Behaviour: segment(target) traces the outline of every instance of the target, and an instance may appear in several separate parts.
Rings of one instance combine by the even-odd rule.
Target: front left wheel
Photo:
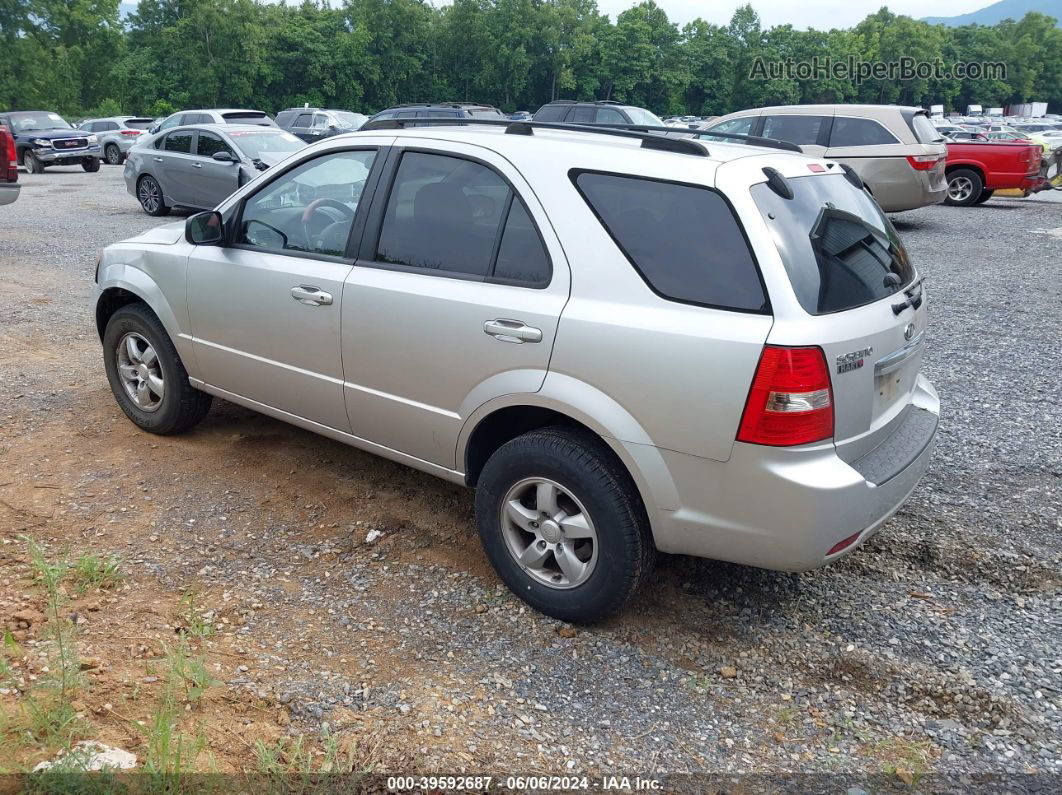
[[[210,395],[192,387],[182,361],[158,318],[144,304],[130,304],[119,309],[108,321],[103,339],[105,369],[111,389],[119,405],[130,420],[144,430],[161,435],[181,433],[199,423],[208,413],[212,399]]]
[[[655,551],[644,506],[631,478],[609,448],[590,433],[558,426],[531,431],[501,446],[486,463],[476,485],[476,519],[481,540],[492,565],[509,588],[532,607],[557,619],[583,623],[599,621],[622,608],[651,572]]]

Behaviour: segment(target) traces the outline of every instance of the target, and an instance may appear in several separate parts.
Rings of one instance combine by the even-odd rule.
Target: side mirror
[[[223,238],[223,226],[221,214],[216,211],[200,212],[191,216],[186,220],[185,235],[187,242],[196,245],[216,245],[221,243]]]
[[[219,162],[235,162],[235,159],[231,153],[223,150],[216,152],[212,155],[212,159]]]

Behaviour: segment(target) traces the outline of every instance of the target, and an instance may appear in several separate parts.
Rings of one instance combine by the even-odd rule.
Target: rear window
[[[911,128],[915,136],[919,143],[926,144],[938,142],[942,141],[942,136],[936,129],[926,116],[921,114],[916,114],[911,118],[910,123]]]
[[[234,112],[221,114],[226,123],[235,124],[245,123],[250,124],[270,124],[270,119],[264,112]]]
[[[127,129],[135,129],[146,130],[154,126],[154,118],[135,118],[133,119],[127,119],[124,124]]]
[[[701,186],[659,181],[637,177],[591,172],[576,172],[574,178],[577,188],[618,246],[651,289],[662,297],[679,302],[739,311],[765,313],[769,307],[757,267],[742,230],[731,208],[719,193]]]
[[[821,315],[859,307],[897,293],[912,282],[914,270],[895,230],[876,203],[866,192],[855,187],[841,174],[801,177],[787,180],[794,193],[793,199],[785,199],[763,183],[752,186],[752,195],[771,233],[800,304],[810,315]]]

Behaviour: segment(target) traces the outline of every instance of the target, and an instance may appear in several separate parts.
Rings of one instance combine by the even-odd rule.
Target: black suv
[[[286,109],[277,114],[275,121],[278,126],[305,141],[311,142],[335,135],[358,130],[367,120],[367,115],[341,110],[303,107]]]
[[[14,138],[17,159],[30,173],[39,174],[49,165],[81,165],[86,172],[97,172],[100,167],[101,150],[96,135],[82,130],[75,129],[58,114],[50,111],[12,111],[0,113],[0,125],[8,127]]]
[[[534,115],[533,120],[540,122],[559,122],[579,124],[633,124],[651,126],[664,126],[663,121],[651,112],[642,108],[611,101],[595,101],[581,102],[570,100],[556,100],[541,107]]]
[[[397,106],[383,110],[370,117],[369,121],[410,118],[445,118],[443,117],[502,119],[506,118],[496,107],[482,103],[460,102],[446,102],[442,103],[414,103]]]

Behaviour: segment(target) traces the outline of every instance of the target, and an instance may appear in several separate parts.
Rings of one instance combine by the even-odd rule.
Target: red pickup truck
[[[16,151],[14,139],[7,127],[0,126],[0,206],[12,203],[18,198],[20,189],[18,182]]]
[[[986,202],[997,189],[1023,189],[1027,195],[1040,187],[1044,180],[1039,174],[1043,149],[1039,144],[997,141],[993,142],[951,142],[947,144],[946,175],[948,186],[945,204],[967,206]]]

